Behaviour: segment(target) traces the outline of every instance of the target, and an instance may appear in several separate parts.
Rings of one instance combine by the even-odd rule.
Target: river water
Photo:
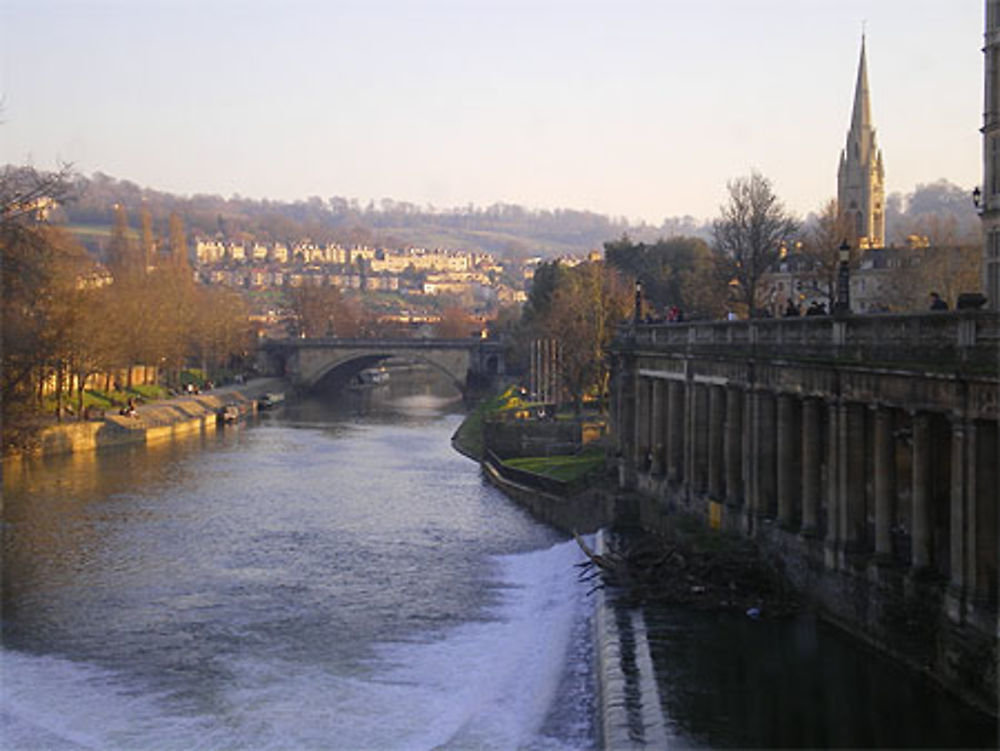
[[[448,439],[461,421],[460,406],[445,390],[394,378],[390,386],[291,404],[253,423],[173,443],[30,462],[5,470],[3,504],[3,644],[0,653],[0,747],[7,749],[594,749],[598,740],[591,597],[576,576],[581,555],[574,542],[540,524],[483,481],[477,465],[453,452]],[[657,697],[670,743],[677,747],[996,747],[996,725],[809,617],[783,621],[645,607],[643,614]]]
[[[591,748],[595,739],[588,603],[574,565],[582,557],[575,543],[537,523],[482,480],[478,466],[451,449],[449,439],[461,420],[457,404],[424,389],[380,390],[333,400],[291,404],[255,425],[229,428],[216,436],[147,448],[52,459],[5,473],[1,740],[4,748],[166,749],[273,748],[294,749]]]

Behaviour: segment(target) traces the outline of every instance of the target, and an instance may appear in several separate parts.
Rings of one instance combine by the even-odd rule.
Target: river
[[[0,655],[0,746],[12,749],[581,749],[597,747],[592,601],[576,574],[581,555],[574,542],[535,521],[482,479],[478,466],[453,451],[448,440],[461,421],[460,404],[444,389],[394,378],[390,386],[293,403],[254,422],[178,442],[27,462],[5,470],[3,506],[3,643]],[[675,747],[922,746],[996,746],[995,725],[812,618],[781,621],[647,608],[642,614],[667,736]]]
[[[581,555],[573,542],[537,523],[483,480],[477,465],[453,451],[448,440],[461,421],[460,404],[423,388],[383,390],[290,405],[250,426],[238,426],[209,437],[147,448],[54,458],[5,473],[1,738],[5,748],[174,749],[262,748],[267,749],[591,748],[595,739],[588,604],[574,567]]]

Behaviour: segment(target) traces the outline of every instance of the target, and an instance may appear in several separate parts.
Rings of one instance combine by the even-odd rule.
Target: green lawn
[[[602,448],[587,448],[577,455],[541,457],[523,457],[506,460],[504,464],[511,467],[568,483],[581,479],[590,473],[602,469],[605,461],[604,452]]]

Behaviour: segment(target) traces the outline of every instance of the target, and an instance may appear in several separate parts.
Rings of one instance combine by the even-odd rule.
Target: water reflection
[[[741,615],[698,612],[649,605],[645,614],[664,712],[676,732],[698,746],[717,748],[996,748],[996,724],[893,663],[809,615],[787,620],[752,620]]]

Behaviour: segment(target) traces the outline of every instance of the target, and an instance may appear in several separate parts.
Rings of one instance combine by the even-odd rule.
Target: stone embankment
[[[228,405],[236,406],[242,415],[255,411],[257,398],[265,392],[284,390],[286,384],[279,378],[254,379],[246,384],[221,387],[204,394],[184,396],[138,405],[134,416],[107,413],[102,419],[59,423],[41,430],[36,454],[49,455],[99,450],[122,445],[154,443],[185,435],[210,432],[216,429],[219,411]]]

